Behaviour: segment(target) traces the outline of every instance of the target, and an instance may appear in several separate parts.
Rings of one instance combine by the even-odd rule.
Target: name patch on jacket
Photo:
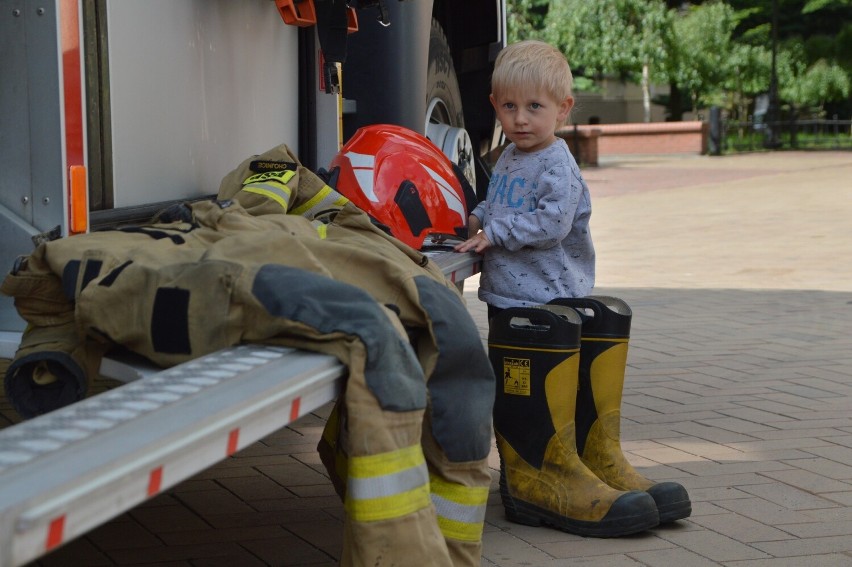
[[[272,171],[282,171],[286,170],[293,171],[297,170],[297,164],[293,162],[269,160],[255,160],[250,162],[250,170],[257,173],[260,173]]]

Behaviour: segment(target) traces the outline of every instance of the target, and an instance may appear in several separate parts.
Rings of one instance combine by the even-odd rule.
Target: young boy
[[[500,491],[508,520],[527,525],[550,525],[581,536],[614,537],[643,531],[658,524],[689,516],[692,507],[684,487],[672,482],[655,484],[638,474],[623,457],[619,442],[621,390],[627,343],[601,345],[590,326],[589,354],[586,371],[567,363],[572,354],[550,369],[547,356],[491,342],[491,331],[507,324],[507,317],[493,319],[503,308],[539,306],[557,298],[587,298],[595,283],[595,254],[589,229],[591,210],[589,190],[565,142],[554,134],[573,108],[571,69],[561,52],[539,41],[523,41],[505,48],[498,56],[492,78],[491,100],[509,143],[496,164],[486,196],[469,217],[471,238],[455,247],[458,252],[473,251],[484,254],[478,297],[489,305],[489,354],[499,380],[492,419],[501,461]],[[526,384],[522,388],[501,380],[501,363],[511,379],[512,367],[525,368],[516,375]],[[595,358],[605,362],[591,370]],[[600,477],[585,463],[592,463]]]
[[[473,251],[484,255],[478,298],[487,303],[489,319],[504,308],[540,305],[559,297],[580,297],[588,295],[594,286],[595,254],[589,228],[591,206],[588,188],[565,141],[555,135],[556,129],[565,122],[573,106],[571,70],[565,57],[554,47],[540,41],[521,41],[502,50],[496,61],[490,98],[509,144],[495,166],[485,200],[474,209],[469,218],[470,239],[454,247],[457,252]]]

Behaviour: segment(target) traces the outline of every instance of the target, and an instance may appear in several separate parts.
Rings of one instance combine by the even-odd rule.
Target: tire
[[[460,90],[455,72],[451,53],[447,39],[439,23],[434,18],[431,25],[428,58],[428,71],[426,101],[427,105],[427,122],[434,121],[456,127],[464,128],[464,120]]]
[[[430,31],[426,101],[425,133],[458,167],[460,172],[469,183],[467,190],[471,192],[476,185],[473,149],[470,138],[464,127],[464,119],[461,95],[448,41],[439,23],[433,18]],[[464,294],[464,281],[455,284],[460,293]],[[468,208],[472,208],[471,197],[466,195],[468,202]],[[476,193],[472,193],[473,204]]]
[[[426,101],[425,134],[460,168],[472,187],[476,187],[473,148],[468,134],[464,129],[464,116],[460,90],[448,41],[439,23],[433,18],[430,31]]]
[[[476,171],[474,165],[473,145],[467,132],[464,128],[464,113],[462,107],[461,94],[449,42],[440,24],[433,17],[429,37],[429,72],[426,82],[426,137],[433,141],[457,167],[456,174],[461,173],[468,183],[464,190],[469,210],[476,202],[476,194],[472,188],[476,186]],[[455,284],[460,293],[464,294],[464,280]]]

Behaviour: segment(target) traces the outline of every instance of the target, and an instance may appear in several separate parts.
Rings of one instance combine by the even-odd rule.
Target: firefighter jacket
[[[379,557],[397,564],[478,565],[485,506],[490,478],[485,461],[490,449],[494,377],[477,331],[457,290],[426,257],[375,228],[367,216],[299,163],[286,146],[249,159],[224,178],[216,199],[172,207],[150,224],[72,237],[42,244],[4,279],[0,291],[15,298],[16,308],[29,325],[4,381],[7,397],[25,418],[83,398],[105,352],[119,345],[166,367],[239,343],[277,344],[332,354],[349,367],[346,391],[324,437],[334,456],[323,459],[346,506],[343,565],[373,564]]]

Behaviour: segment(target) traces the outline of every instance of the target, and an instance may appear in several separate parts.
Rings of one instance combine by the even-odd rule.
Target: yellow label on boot
[[[516,358],[507,358],[503,357],[503,373],[504,393],[513,395],[530,396],[530,371],[531,363],[530,359]]]

